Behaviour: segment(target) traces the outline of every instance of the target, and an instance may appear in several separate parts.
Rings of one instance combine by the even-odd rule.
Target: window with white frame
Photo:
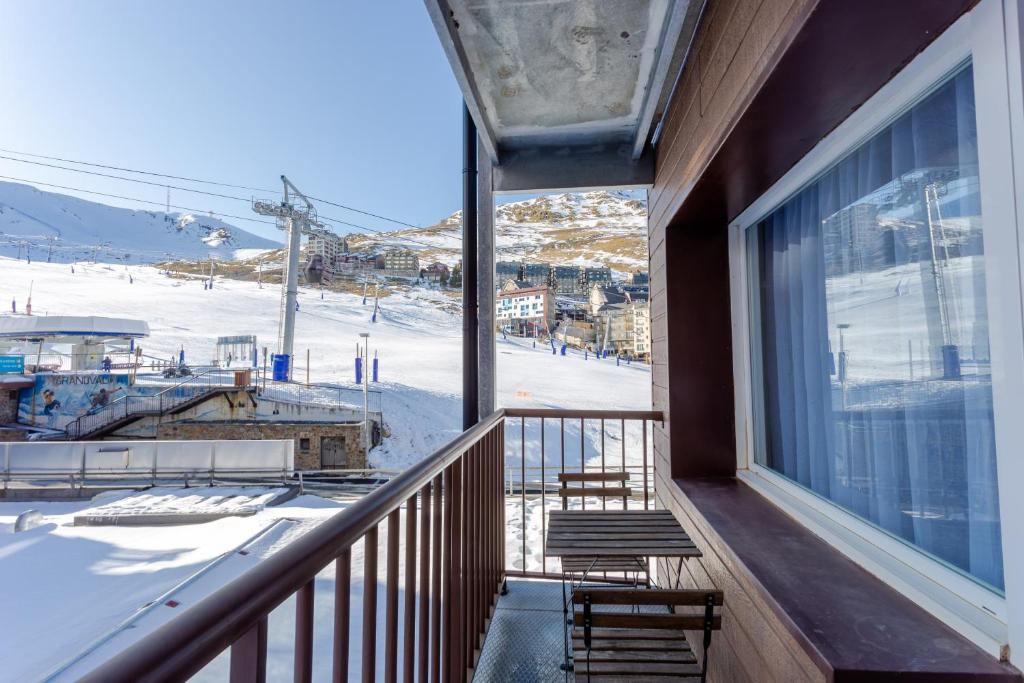
[[[965,64],[891,121],[749,227],[745,234],[755,461],[1000,593],[1004,585],[997,479],[982,212],[972,65]]]

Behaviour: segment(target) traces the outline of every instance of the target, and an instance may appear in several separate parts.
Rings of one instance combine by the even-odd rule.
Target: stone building
[[[240,420],[239,421],[183,421],[160,424],[157,428],[157,440],[236,440],[293,439],[295,444],[295,468],[302,470],[339,469],[363,469],[367,468],[361,423],[289,422],[261,422]]]

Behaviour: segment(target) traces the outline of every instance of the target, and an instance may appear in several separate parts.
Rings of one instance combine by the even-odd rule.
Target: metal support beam
[[[493,170],[490,160],[482,146],[478,145],[477,222],[477,270],[478,324],[478,375],[479,415],[490,415],[496,409],[496,350],[495,346],[496,324],[495,263],[495,209],[492,184]]]
[[[494,168],[493,189],[499,193],[572,191],[610,187],[649,189],[654,183],[654,153],[648,144],[639,159],[633,161],[629,145],[593,145],[585,148],[569,147],[540,147],[510,151],[502,154],[502,164]]]
[[[478,315],[477,282],[477,132],[469,107],[464,107],[463,118],[464,147],[463,170],[463,267],[462,280],[463,302],[463,361],[462,365],[463,393],[463,428],[468,429],[479,421],[478,402]]]

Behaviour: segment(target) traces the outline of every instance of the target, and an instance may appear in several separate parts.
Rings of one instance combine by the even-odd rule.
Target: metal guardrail
[[[629,411],[508,408],[504,411],[509,432],[518,437],[518,447],[505,454],[504,494],[511,499],[519,497],[522,568],[506,567],[507,576],[562,578],[557,559],[547,557],[545,539],[548,496],[558,501],[558,489],[566,486],[557,479],[560,473],[582,473],[626,472],[630,474],[628,485],[633,491],[632,498],[622,501],[621,507],[649,509],[654,505],[654,462],[649,453],[651,423],[663,421],[661,411]],[[540,502],[540,538],[530,536],[528,500]],[[541,572],[531,571],[526,566],[527,549],[540,547]],[[539,465],[527,465],[528,448],[538,455]],[[590,502],[604,510],[611,504],[606,497]],[[633,446],[626,443],[629,434],[638,438]],[[587,509],[587,498],[580,498],[581,507]],[[562,497],[560,504],[564,510],[567,503]],[[612,441],[618,441],[617,449],[610,446]],[[554,439],[549,439],[549,431],[554,431]],[[535,437],[528,446],[528,436]]]
[[[533,418],[563,420],[641,420],[645,431],[649,421],[663,419],[659,412],[496,411],[441,449],[329,519],[79,680],[88,683],[186,680],[226,649],[230,649],[231,681],[266,681],[269,613],[295,594],[294,680],[312,681],[315,576],[333,561],[336,573],[332,680],[349,680],[349,656],[352,546],[364,542],[361,672],[364,682],[377,679],[377,634],[384,634],[384,680],[396,680],[400,669],[404,680],[467,681],[500,586],[506,575],[506,519],[504,487],[506,417]],[[377,615],[378,527],[387,520],[385,599],[383,615]],[[404,540],[403,657],[398,658],[399,608],[399,552]]]
[[[308,385],[290,380],[289,382],[275,382],[259,387],[258,393],[261,398],[289,403],[299,403],[332,407],[348,407],[362,411],[363,401],[363,392],[360,388],[321,384],[312,384]],[[382,404],[381,389],[371,389],[368,393],[368,405],[370,413],[380,413]]]

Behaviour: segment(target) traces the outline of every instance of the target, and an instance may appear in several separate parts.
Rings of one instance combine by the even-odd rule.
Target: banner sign
[[[9,374],[11,373],[24,374],[24,355],[0,355],[0,374]]]

